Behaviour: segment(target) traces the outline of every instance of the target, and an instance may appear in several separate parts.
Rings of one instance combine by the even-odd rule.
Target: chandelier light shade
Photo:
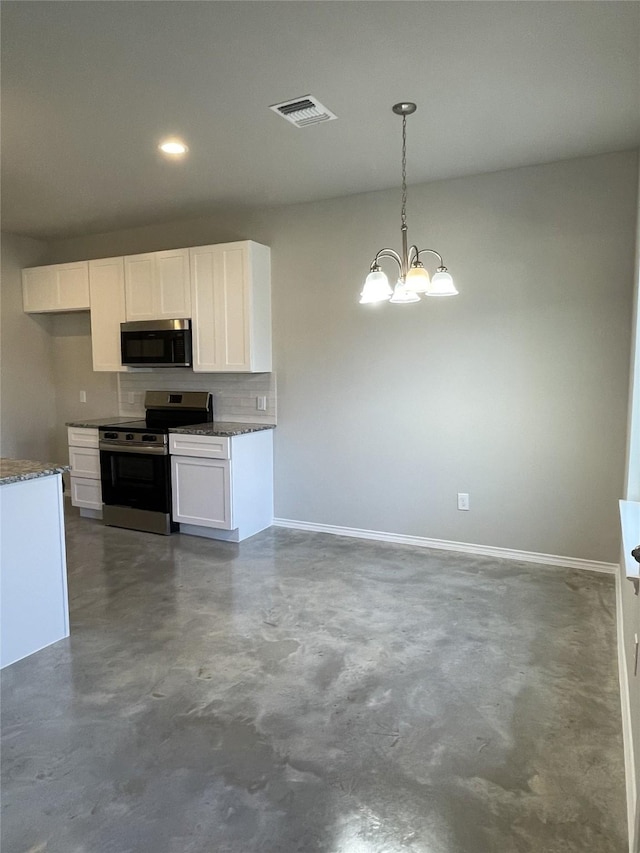
[[[431,281],[427,272],[420,262],[419,265],[408,269],[406,277],[406,287],[415,293],[424,293],[429,292]]]
[[[436,272],[431,281],[429,289],[426,291],[428,296],[438,296],[457,295],[458,293],[451,276],[445,268]]]
[[[360,301],[362,304],[383,301],[389,299],[393,293],[386,274],[379,268],[370,272],[366,279],[363,291],[362,292]]]
[[[420,301],[420,296],[415,292],[409,289],[404,282],[399,279],[395,286],[393,293],[389,300],[391,303],[398,304],[403,304]]]
[[[404,102],[393,105],[392,109],[395,114],[402,116],[402,191],[401,224],[402,249],[400,254],[387,247],[377,252],[372,262],[360,296],[360,304],[367,304],[388,301],[395,304],[404,304],[421,301],[420,293],[429,296],[446,296],[458,294],[452,278],[445,266],[441,255],[433,249],[420,249],[415,245],[408,246],[406,212],[407,193],[406,178],[406,118],[417,110],[416,103]],[[391,288],[387,277],[380,267],[379,260],[390,257],[399,267],[399,275],[395,288]],[[420,259],[423,254],[433,254],[438,260],[439,264],[434,275],[430,278]]]

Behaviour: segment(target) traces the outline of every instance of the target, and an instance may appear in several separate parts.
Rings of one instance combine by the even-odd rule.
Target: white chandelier
[[[395,114],[402,116],[403,125],[402,134],[402,203],[401,214],[402,256],[392,249],[384,248],[377,252],[372,262],[360,296],[360,304],[374,303],[388,300],[393,303],[402,304],[420,301],[420,293],[430,296],[445,296],[458,294],[451,276],[444,265],[442,256],[432,248],[419,250],[415,244],[407,249],[406,203],[407,199],[406,174],[406,117],[416,111],[416,103],[402,102],[394,105],[392,109]],[[399,266],[399,275],[395,288],[391,288],[387,276],[381,269],[378,262],[383,258],[392,258]],[[419,257],[427,253],[434,254],[440,263],[431,280]]]

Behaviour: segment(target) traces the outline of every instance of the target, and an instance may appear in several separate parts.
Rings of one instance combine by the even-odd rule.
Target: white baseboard
[[[492,557],[570,568],[581,569],[611,574],[618,572],[619,564],[594,561],[571,557],[553,555],[488,546],[385,532],[343,527],[288,519],[274,518],[273,522],[274,526],[342,536],[401,544]]]
[[[627,803],[629,849],[630,853],[637,851],[640,838],[634,839],[636,821],[635,816],[638,793],[636,786],[635,761],[633,746],[633,740],[629,686],[627,675],[627,661],[623,621],[622,578],[618,572],[616,578],[616,613],[619,681],[621,704]]]

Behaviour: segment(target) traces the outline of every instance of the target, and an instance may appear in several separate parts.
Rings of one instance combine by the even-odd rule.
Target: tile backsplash
[[[118,394],[119,416],[144,417],[144,395],[147,390],[183,391],[198,390],[210,391],[213,396],[214,418],[223,421],[275,424],[277,416],[276,373],[228,374],[195,373],[190,370],[158,369],[138,370],[118,374]],[[257,397],[266,397],[266,411],[257,410]]]

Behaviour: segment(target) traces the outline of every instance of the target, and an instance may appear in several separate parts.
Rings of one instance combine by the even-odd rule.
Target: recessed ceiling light
[[[188,149],[187,145],[179,139],[175,138],[169,138],[161,142],[158,146],[160,151],[164,154],[171,157],[180,157],[187,153]]]

